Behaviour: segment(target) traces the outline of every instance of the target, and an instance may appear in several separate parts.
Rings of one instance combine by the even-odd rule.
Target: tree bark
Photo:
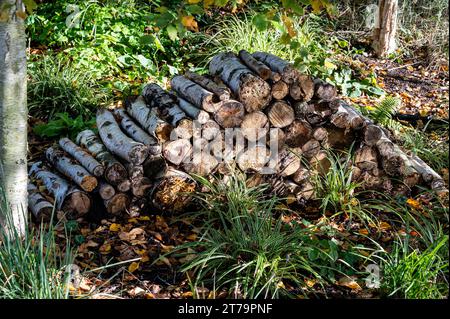
[[[397,28],[398,0],[379,0],[378,11],[378,18],[373,33],[373,47],[378,57],[383,57],[395,51],[396,47],[395,39],[396,35]]]
[[[96,188],[98,183],[96,178],[89,173],[85,168],[79,165],[66,155],[62,150],[55,147],[49,147],[46,152],[46,158],[57,170],[79,186],[85,191],[90,192]]]
[[[197,107],[202,109],[208,112],[213,112],[217,111],[221,104],[219,98],[212,93],[206,90],[201,86],[194,82],[183,76],[175,76],[171,81],[171,87],[179,96],[193,104]]]
[[[199,108],[198,108],[189,102],[182,98],[178,96],[178,100],[179,106],[190,118],[199,122],[199,124],[203,124],[210,120],[210,116],[209,113]]]
[[[197,73],[189,72],[189,71],[184,74],[185,77],[201,86],[205,89],[213,93],[222,101],[226,101],[231,98],[230,97],[231,93],[229,89],[220,86],[213,81],[206,77],[198,74]]]
[[[38,222],[42,221],[46,222],[50,221],[53,210],[54,205],[45,198],[41,194],[38,189],[33,183],[29,182],[28,185],[28,206],[33,215]]]
[[[127,136],[122,132],[113,115],[109,110],[103,109],[99,109],[97,112],[96,121],[100,136],[104,144],[110,152],[131,163],[138,165],[144,162],[148,154],[148,148],[143,144],[135,141]]]
[[[67,138],[60,138],[59,143],[60,147],[74,158],[85,168],[92,174],[97,177],[103,176],[105,170],[102,164],[97,161],[94,157],[73,142]]]
[[[238,54],[240,59],[241,59],[248,68],[254,72],[261,78],[264,80],[266,80],[270,79],[272,72],[270,68],[268,67],[263,63],[255,59],[250,53],[245,50],[240,50]]]
[[[251,112],[264,109],[270,102],[271,98],[271,89],[268,83],[258,77],[254,76],[250,70],[244,65],[240,61],[233,53],[229,52],[230,53],[221,53],[213,57],[209,65],[209,71],[211,75],[220,77],[225,84],[230,88],[234,95],[244,106],[247,112]]]
[[[84,130],[78,134],[76,140],[78,144],[85,148],[105,167],[105,171],[104,175],[106,180],[113,185],[117,186],[122,182],[127,179],[127,173],[125,167],[117,160],[109,152],[95,133],[90,130]]]
[[[26,39],[24,21],[25,10],[21,1],[3,0],[0,4],[0,124],[0,187],[4,190],[7,203],[11,210],[14,227],[19,237],[25,234],[27,220],[27,187],[28,181],[27,176],[27,100],[26,96],[27,84]],[[0,213],[0,224],[4,218]],[[9,233],[13,233],[10,228]]]
[[[290,85],[291,84],[298,79],[299,71],[294,68],[290,63],[274,55],[268,53],[262,52],[256,52],[252,54],[254,58],[267,65],[273,72],[278,72],[281,76],[283,81]]]
[[[148,108],[144,99],[142,96],[138,96],[134,101],[128,100],[127,99],[126,104],[127,110],[129,115],[137,121],[149,134],[157,139],[160,144],[166,141],[170,140],[170,135],[174,127],[161,119],[158,114],[158,110],[155,108]]]

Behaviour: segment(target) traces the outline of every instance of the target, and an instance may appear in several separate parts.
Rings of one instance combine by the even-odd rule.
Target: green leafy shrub
[[[82,116],[80,115],[73,119],[69,117],[68,113],[57,113],[55,116],[56,120],[52,120],[45,124],[38,125],[33,128],[33,132],[40,136],[45,137],[49,137],[68,136],[72,139],[75,139],[76,135],[80,132],[86,129],[91,129],[95,131],[95,124],[96,126],[95,118],[93,118],[88,121],[84,121]]]
[[[90,116],[99,107],[103,106],[109,102],[111,97],[111,92],[105,89],[94,79],[89,71],[77,68],[73,63],[60,57],[48,55],[36,61],[29,63],[28,104],[30,113],[37,117],[48,119],[52,119],[56,113],[61,113],[66,112],[72,115]]]

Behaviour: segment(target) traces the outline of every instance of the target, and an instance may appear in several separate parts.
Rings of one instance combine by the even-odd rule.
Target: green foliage
[[[85,121],[81,115],[80,115],[73,119],[69,117],[68,113],[57,113],[55,116],[56,120],[52,120],[45,124],[38,125],[33,128],[33,132],[39,136],[48,137],[68,136],[72,139],[75,139],[76,135],[80,132],[86,129],[91,129],[95,130],[95,118]]]
[[[29,63],[28,71],[30,76],[28,87],[28,102],[29,112],[34,116],[47,119],[51,119],[56,113],[67,112],[72,115],[77,115],[88,116],[99,107],[105,105],[110,99],[110,92],[101,87],[88,71],[80,69],[68,60],[48,55],[36,61]]]
[[[392,117],[398,109],[401,101],[397,98],[390,96],[386,96],[376,107],[374,110],[368,113],[369,117],[375,122],[387,126],[391,126],[392,121]]]
[[[196,215],[203,222],[200,231],[202,235],[199,241],[179,246],[175,251],[186,250],[182,255],[186,256],[182,271],[194,271],[193,286],[207,285],[219,290],[225,288],[235,293],[231,297],[255,298],[259,297],[272,298],[290,296],[291,292],[286,289],[287,285],[293,286],[303,294],[307,294],[309,290],[304,283],[304,279],[314,279],[321,285],[326,281],[334,282],[336,275],[345,273],[352,274],[357,272],[353,266],[362,260],[354,248],[344,250],[340,241],[336,239],[340,236],[333,231],[333,238],[319,230],[313,232],[306,221],[303,223],[285,224],[280,217],[274,217],[281,212],[277,208],[280,203],[280,199],[263,195],[268,186],[246,187],[245,176],[234,174],[227,184],[217,178],[212,182],[200,177],[195,177],[208,191],[198,193],[196,197],[202,208]]]
[[[55,229],[51,222],[46,229],[43,224],[37,231],[28,227],[24,238],[19,239],[19,235],[14,231],[5,232],[5,227],[10,230],[14,229],[14,223],[12,217],[11,210],[4,204],[6,201],[4,192],[0,186],[0,205],[0,214],[4,217],[3,226],[0,226],[0,298],[13,299],[66,299],[69,295],[68,285],[70,277],[69,274],[69,267],[73,262],[75,255],[68,239],[63,251],[55,241]]]
[[[351,153],[345,154],[337,154],[328,149],[328,159],[330,163],[330,167],[325,174],[313,174],[313,183],[317,197],[321,202],[320,206],[324,213],[330,209],[335,215],[344,214],[349,215],[350,221],[355,217],[364,222],[373,220],[370,212],[362,208],[359,201],[356,197],[356,191],[360,184],[352,180],[352,157]]]

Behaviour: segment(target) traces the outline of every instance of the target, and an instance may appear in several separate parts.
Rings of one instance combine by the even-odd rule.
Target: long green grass
[[[69,287],[70,273],[74,258],[74,252],[68,239],[62,250],[55,240],[55,229],[51,222],[47,228],[42,224],[37,231],[28,226],[24,237],[20,237],[14,227],[11,211],[6,204],[6,198],[0,186],[0,214],[3,218],[3,228],[0,224],[0,298],[7,299],[65,299],[69,297]]]
[[[74,116],[89,116],[93,114],[97,108],[106,105],[111,99],[110,93],[93,78],[90,73],[83,68],[79,68],[71,62],[52,55],[46,55],[40,59],[29,63],[28,68],[29,75],[28,92],[28,105],[30,114],[46,119],[51,119],[55,114],[66,112]]]

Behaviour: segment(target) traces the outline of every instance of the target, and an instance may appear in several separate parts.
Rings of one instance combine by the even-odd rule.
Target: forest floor
[[[77,287],[71,286],[71,295],[76,298],[86,297],[93,298],[192,298],[194,294],[198,298],[224,298],[232,296],[230,291],[213,291],[206,287],[193,287],[185,274],[178,271],[178,267],[189,257],[162,256],[181,244],[194,241],[200,236],[198,222],[188,217],[155,214],[151,211],[145,211],[138,217],[122,217],[82,219],[58,224],[56,231],[63,251],[66,237],[65,231],[69,228],[71,240],[76,248],[76,264],[81,268],[82,278]],[[362,57],[358,60],[349,61],[376,72],[379,84],[388,94],[401,97],[403,103],[399,113],[409,114],[430,115],[436,118],[448,120],[449,83],[448,70],[429,71],[419,63],[405,61],[402,65],[391,61]],[[329,297],[377,298],[375,291],[361,287],[356,281],[337,281],[336,284],[316,291],[320,296],[323,292]],[[381,227],[366,227],[361,224],[355,226],[352,230],[363,235],[369,234],[388,248],[399,229],[392,226],[388,215],[379,216]],[[30,130],[30,161],[36,161],[42,157],[42,151],[55,141],[36,136]],[[305,218],[313,224],[323,221],[320,213],[317,208],[312,207],[298,211],[294,211],[283,216],[287,223],[298,218]],[[356,98],[346,98],[353,103],[369,107],[376,106],[376,99],[363,95]],[[345,233],[344,225],[345,219],[330,220],[330,226]],[[442,172],[448,185],[448,167]],[[423,128],[424,123],[418,122],[418,128]],[[36,120],[31,118],[30,123],[32,127]],[[448,135],[438,137],[448,140]],[[314,287],[314,281],[307,286]],[[428,201],[424,196],[423,201]]]

